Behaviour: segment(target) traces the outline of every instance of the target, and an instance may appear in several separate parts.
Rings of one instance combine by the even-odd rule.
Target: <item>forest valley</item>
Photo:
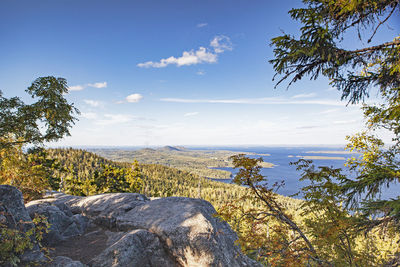
[[[243,155],[233,156],[233,162],[242,171],[235,177],[235,183],[241,184],[240,178],[247,187],[213,181],[188,172],[157,164],[139,164],[136,160],[132,163],[110,161],[86,150],[69,148],[67,149],[55,149],[37,150],[25,153],[17,149],[7,155],[7,161],[2,161],[1,178],[6,177],[10,180],[0,182],[11,184],[22,190],[26,201],[42,197],[46,190],[58,190],[72,195],[85,196],[105,193],[128,192],[138,192],[150,197],[162,197],[177,196],[201,198],[210,202],[217,209],[219,218],[227,221],[239,236],[238,243],[247,255],[269,266],[297,266],[312,263],[323,266],[351,266],[350,261],[356,266],[362,265],[377,266],[391,260],[398,251],[400,236],[399,232],[389,224],[382,228],[367,229],[360,224],[363,219],[361,214],[353,214],[343,208],[337,195],[334,183],[326,183],[320,187],[325,179],[329,180],[340,175],[340,171],[324,168],[316,170],[305,160],[300,160],[297,166],[303,170],[303,176],[309,175],[321,181],[301,190],[306,195],[304,200],[286,197],[274,193],[273,189],[278,185],[271,185],[271,190],[264,182],[261,186],[254,181],[249,183],[245,176],[251,172],[252,178],[265,179],[257,175],[257,160],[247,158]],[[296,228],[279,217],[284,215]],[[273,206],[267,208],[264,199]],[[308,245],[301,234],[307,237]]]
[[[298,37],[287,34],[271,39],[275,57],[270,61],[279,79],[277,85],[289,80],[289,86],[303,78],[317,79],[321,75],[329,79],[331,86],[342,92],[342,100],[347,100],[349,105],[363,103],[369,96],[370,90],[374,89],[382,101],[380,105],[363,105],[366,130],[347,137],[347,150],[361,154],[348,160],[346,167],[358,175],[353,178],[348,177],[343,170],[326,167],[315,167],[310,160],[302,159],[294,163],[299,171],[299,178],[308,181],[310,185],[300,189],[301,200],[277,195],[276,190],[283,184],[268,184],[268,178],[260,175],[261,159],[249,158],[242,154],[231,155],[229,163],[239,170],[233,180],[235,184],[225,184],[209,180],[197,174],[158,164],[140,164],[132,158],[127,162],[115,162],[83,150],[69,149],[43,149],[43,143],[59,140],[70,134],[69,130],[77,119],[78,109],[64,98],[68,91],[67,80],[50,76],[37,78],[26,91],[36,102],[27,105],[19,97],[5,98],[0,91],[0,183],[12,185],[22,191],[25,201],[41,198],[49,190],[57,190],[74,195],[88,195],[119,192],[139,192],[151,197],[183,196],[204,199],[212,203],[217,210],[216,216],[228,222],[238,235],[238,243],[246,254],[267,266],[396,266],[400,261],[400,197],[389,199],[381,199],[380,194],[384,188],[400,181],[400,43],[399,35],[383,43],[351,50],[343,48],[343,43],[349,35],[344,34],[351,30],[357,33],[362,44],[369,44],[377,32],[391,17],[399,14],[399,0],[350,0],[338,1],[316,0],[303,0],[304,7],[292,9],[288,14],[301,25]],[[47,230],[46,222],[41,218],[37,218],[35,228],[29,232],[22,232],[18,229],[6,227],[0,219],[0,264],[9,263],[17,265],[19,256],[25,250],[33,246],[29,237],[35,235],[40,242],[40,233]],[[385,129],[393,135],[392,143],[386,144],[374,134],[377,129]],[[365,38],[365,30],[371,34]],[[8,216],[3,211],[1,216]]]

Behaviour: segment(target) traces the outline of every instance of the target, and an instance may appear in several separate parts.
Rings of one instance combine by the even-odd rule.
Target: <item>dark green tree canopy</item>
[[[19,97],[5,98],[0,90],[0,136],[3,136],[0,140],[0,148],[5,148],[17,144],[24,144],[28,143],[36,145],[48,141],[54,141],[66,136],[70,135],[69,130],[76,120],[75,114],[79,114],[78,109],[74,107],[73,103],[68,103],[64,96],[68,92],[67,81],[63,78],[56,78],[52,76],[37,78],[26,91],[33,98],[38,100],[32,104],[25,104]]]
[[[289,13],[293,19],[298,21],[303,25],[300,30],[301,34],[299,38],[286,34],[272,39],[272,44],[274,48],[275,58],[270,60],[277,74],[283,76],[278,80],[278,84],[285,80],[290,79],[289,85],[301,79],[305,76],[315,79],[322,75],[331,79],[333,85],[343,92],[342,97],[348,99],[352,104],[367,97],[371,86],[379,87],[383,95],[390,99],[399,98],[398,94],[400,79],[399,61],[400,57],[400,40],[398,36],[393,35],[393,40],[389,40],[373,46],[368,46],[352,50],[346,50],[343,46],[345,33],[357,31],[359,39],[369,44],[379,29],[383,27],[390,17],[399,15],[400,7],[398,0],[304,0],[305,8],[292,9]],[[364,30],[370,33],[366,38],[362,38]]]

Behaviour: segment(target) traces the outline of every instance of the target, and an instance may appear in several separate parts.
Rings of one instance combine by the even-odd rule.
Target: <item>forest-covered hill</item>
[[[248,193],[248,189],[234,184],[228,184],[214,181],[192,173],[172,167],[165,166],[160,164],[144,164],[140,163],[139,166],[143,176],[144,185],[141,192],[148,196],[155,197],[178,196],[200,198],[204,199],[212,203],[217,209],[227,202],[233,200],[239,199]],[[68,149],[48,149],[47,152],[50,158],[54,158],[58,160],[61,166],[67,169],[73,169],[76,178],[83,180],[92,178],[96,170],[100,170],[105,164],[115,167],[128,167],[132,164],[130,162],[114,161],[106,159],[94,153],[79,149],[66,148]],[[284,202],[286,207],[292,207],[294,211],[299,203],[299,200],[281,196],[282,202]],[[60,172],[56,174],[65,179],[71,172]],[[184,159],[182,158],[182,164],[184,164]]]
[[[257,251],[265,244],[278,247],[288,240],[286,233],[291,233],[273,218],[258,222],[250,217],[243,216],[256,212],[264,212],[265,208],[259,198],[255,197],[249,188],[232,184],[217,182],[183,170],[158,164],[142,164],[138,165],[143,183],[139,192],[151,197],[160,197],[177,196],[199,198],[209,201],[216,209],[221,217],[229,223],[239,236],[239,241],[245,253],[251,256],[258,255]],[[64,179],[73,172],[73,179],[84,181],[88,179],[92,179],[95,172],[104,168],[104,164],[117,168],[129,168],[136,165],[129,162],[117,162],[106,159],[92,152],[69,148],[71,149],[48,149],[49,157],[57,159],[67,172],[57,173]],[[375,258],[370,260],[378,265],[392,257],[397,250],[398,246],[395,241],[399,239],[398,234],[383,233],[379,231],[372,231],[367,234],[357,237],[354,244],[354,248],[363,260],[369,252]],[[276,199],[283,211],[307,233],[315,231],[314,226],[322,229],[326,226],[310,224],[313,219],[304,213],[303,200],[276,195]],[[312,242],[321,246],[321,251],[327,251],[331,254],[331,249],[323,247],[331,241],[327,239],[322,239],[316,236],[311,238]],[[327,253],[326,257],[330,257]]]
[[[232,164],[228,157],[241,153],[251,155],[255,155],[257,154],[246,152],[236,152],[224,150],[192,150],[182,147],[166,146],[156,149],[147,148],[138,150],[116,149],[91,149],[90,151],[110,160],[121,162],[132,162],[136,160],[141,163],[150,164],[159,164],[175,168],[205,177],[226,179],[231,178],[231,172],[225,170],[213,169],[211,168],[226,167],[232,167]],[[265,168],[269,168],[273,167],[273,163],[263,162],[262,165]]]

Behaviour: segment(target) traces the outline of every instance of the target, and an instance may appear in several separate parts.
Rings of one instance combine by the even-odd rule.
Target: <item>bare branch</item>
[[[396,3],[393,8],[389,15],[382,21],[380,21],[380,22],[376,28],[375,29],[372,35],[368,40],[367,42],[370,43],[372,39],[375,35],[380,26],[382,25],[391,17],[395,10],[398,4],[399,3]]]

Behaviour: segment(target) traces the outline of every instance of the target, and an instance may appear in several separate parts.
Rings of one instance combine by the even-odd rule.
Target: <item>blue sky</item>
[[[284,32],[297,34],[299,25],[291,20],[287,13],[292,7],[301,7],[301,2],[292,0],[276,1],[221,0],[205,1],[186,0],[182,1],[91,1],[55,0],[43,1],[15,1],[3,0],[0,4],[0,88],[6,97],[19,96],[29,103],[24,91],[36,77],[52,75],[67,78],[71,93],[65,96],[81,110],[79,120],[71,131],[72,136],[52,145],[61,146],[101,145],[106,146],[202,145],[239,145],[316,144],[344,144],[346,136],[363,128],[362,113],[357,106],[346,106],[346,102],[340,102],[340,93],[330,87],[328,80],[321,78],[316,81],[305,80],[295,84],[287,90],[285,84],[274,89],[272,66],[267,61],[273,57],[270,39]],[[399,19],[390,21],[391,28],[386,28],[375,37],[375,42],[389,41],[399,34]],[[355,40],[350,46],[359,45]]]

